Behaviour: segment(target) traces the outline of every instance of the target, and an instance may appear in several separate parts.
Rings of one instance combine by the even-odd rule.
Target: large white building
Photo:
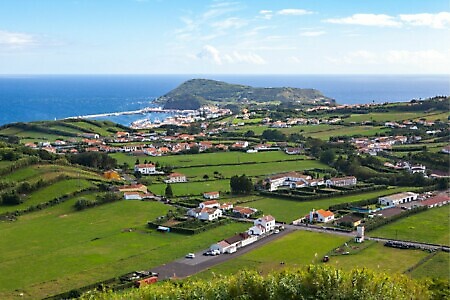
[[[187,182],[186,176],[182,174],[178,173],[173,173],[169,175],[168,175],[166,180],[163,181],[166,183],[174,183]]]
[[[154,164],[138,164],[134,166],[134,171],[146,175],[155,174],[156,172],[156,168]]]
[[[266,178],[264,182],[267,186],[268,190],[273,191],[277,190],[281,186],[288,186],[291,188],[295,188],[305,186],[309,184],[308,180],[311,180],[311,176],[302,174],[295,172],[291,172],[287,173],[284,173],[271,176]]]
[[[379,197],[378,202],[382,205],[389,206],[393,206],[417,200],[418,194],[411,192],[403,192],[405,193],[400,193],[387,196]]]

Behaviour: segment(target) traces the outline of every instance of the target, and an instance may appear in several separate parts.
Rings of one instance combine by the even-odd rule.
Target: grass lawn
[[[339,127],[335,126],[332,130],[324,131],[314,133],[306,134],[305,135],[324,140],[329,140],[330,137],[339,136],[352,136],[357,135],[368,136],[372,136],[378,133],[383,133],[388,131],[390,129],[380,127],[368,126],[359,126]]]
[[[361,122],[373,120],[378,122],[383,121],[397,121],[414,119],[418,119],[427,115],[422,112],[401,112],[403,113],[395,112],[384,112],[380,113],[357,114],[353,114],[348,118],[344,119],[344,123],[357,122],[357,123]]]
[[[4,176],[4,178],[13,181],[21,181],[28,180],[31,182],[39,180],[39,178],[46,178],[55,177],[59,175],[66,175],[78,178],[78,177],[82,178],[99,179],[103,179],[97,173],[70,166],[55,165],[43,164],[37,164],[20,169],[9,174]]]
[[[308,232],[299,230],[289,234],[279,239],[234,259],[204,271],[193,277],[196,278],[209,278],[216,274],[232,274],[243,269],[256,269],[261,272],[266,273],[275,270],[287,267],[296,267],[320,262],[323,256],[331,250],[348,241],[348,237],[333,235],[325,233]],[[280,262],[286,263],[282,266]]]
[[[144,160],[151,161],[154,163],[158,162],[163,165],[170,165],[176,167],[183,167],[194,166],[211,165],[234,164],[238,164],[246,162],[252,162],[256,163],[261,162],[270,162],[296,159],[301,157],[299,156],[290,156],[281,151],[274,151],[272,152],[260,152],[256,153],[234,152],[225,152],[205,153],[189,155],[174,155],[158,157],[138,157],[122,153],[118,153],[110,154],[110,156],[116,159],[120,165],[127,161],[131,168],[135,164],[137,157],[142,164]]]
[[[222,180],[206,181],[192,182],[171,184],[172,190],[175,197],[185,195],[201,195],[205,192],[212,191],[220,191],[222,194],[230,190],[230,182],[229,179]],[[148,189],[153,193],[159,195],[164,195],[166,186],[165,182],[160,184],[153,184],[148,186]]]
[[[17,210],[25,209],[33,205],[47,202],[59,196],[69,193],[81,190],[94,185],[91,182],[84,179],[71,179],[57,182],[51,185],[38,190],[32,193],[26,197],[25,201],[19,205],[9,206],[0,206],[0,213],[9,212],[13,212]]]
[[[363,200],[403,191],[411,190],[411,188],[405,187],[400,188],[396,188],[352,195],[321,199],[309,201],[299,201],[274,198],[264,198],[264,199],[246,203],[245,206],[253,207],[263,211],[264,213],[273,215],[277,220],[289,223],[308,214],[313,209],[327,209],[330,205]]]
[[[223,166],[215,166],[175,169],[174,171],[184,174],[189,178],[195,180],[201,180],[206,173],[211,178],[213,178],[215,170],[227,178],[229,178],[235,175],[239,175],[244,174],[248,176],[256,176],[273,174],[291,171],[299,171],[316,168],[326,169],[330,168],[326,165],[316,160],[301,160],[297,161],[273,162],[250,164]]]
[[[25,298],[40,298],[123,274],[133,270],[148,269],[183,256],[188,252],[194,252],[208,247],[216,241],[232,235],[247,228],[249,224],[234,223],[192,236],[186,236],[172,233],[164,234],[146,228],[146,222],[166,213],[170,207],[157,202],[121,201],[77,212],[72,209],[75,199],[51,208],[21,217],[17,222],[0,222],[0,270],[0,299],[11,298],[25,292]],[[133,228],[132,233],[123,229]]]
[[[417,241],[437,244],[450,245],[450,206],[448,205],[443,207],[428,209],[427,211],[412,215],[381,227],[371,232],[370,235],[373,236],[388,238],[397,238],[403,240]]]
[[[383,243],[372,243],[371,245],[355,254],[335,256],[330,256],[330,264],[336,267],[348,270],[365,267],[374,270],[389,273],[403,273],[409,268],[417,263],[422,259],[426,257],[429,253],[421,250],[410,250],[398,249],[384,246]]]
[[[425,278],[423,277],[440,278],[449,279],[450,275],[450,253],[440,251],[434,256],[429,260],[419,266],[409,274],[414,278]]]

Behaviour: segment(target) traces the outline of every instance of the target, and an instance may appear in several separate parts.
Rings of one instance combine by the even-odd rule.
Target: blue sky
[[[450,69],[450,5],[448,0],[425,1],[405,0],[343,0],[339,1],[301,0],[251,0],[245,1],[191,0],[0,0],[0,74],[242,74],[448,74]]]

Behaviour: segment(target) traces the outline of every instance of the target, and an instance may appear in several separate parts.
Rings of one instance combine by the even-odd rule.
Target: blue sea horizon
[[[197,78],[203,78],[224,81],[230,83],[248,85],[259,87],[282,87],[313,88],[319,90],[325,95],[334,99],[340,104],[355,104],[411,101],[413,99],[423,99],[439,95],[450,95],[450,75],[444,75],[224,75],[184,74],[182,75],[0,75],[0,125],[16,122],[23,122],[60,119],[74,116],[135,110],[154,105],[153,100],[175,88],[186,80]],[[152,120],[162,119],[165,115],[155,114],[133,115],[112,116],[103,118],[125,125],[129,125],[135,120],[145,118]]]

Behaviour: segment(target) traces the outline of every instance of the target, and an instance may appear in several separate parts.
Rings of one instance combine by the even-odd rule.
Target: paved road
[[[239,248],[237,252],[230,254],[223,254],[216,256],[204,256],[201,254],[206,250],[195,253],[195,258],[193,259],[183,258],[151,269],[151,271],[159,273],[160,280],[172,278],[183,278],[197,273],[211,267],[242,255],[259,247],[284,236],[294,231],[291,227],[284,230],[277,234],[272,234],[245,247]],[[190,251],[187,249],[186,254]]]

